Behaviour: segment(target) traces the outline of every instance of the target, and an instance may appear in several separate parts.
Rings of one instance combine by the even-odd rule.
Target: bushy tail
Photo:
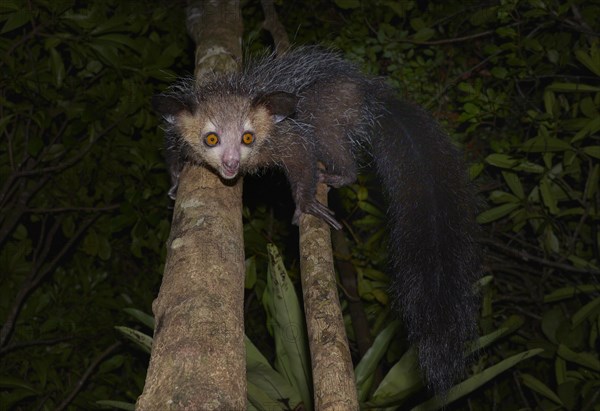
[[[373,153],[378,172],[389,200],[390,236],[389,248],[392,274],[391,292],[401,311],[412,343],[416,344],[420,364],[430,388],[439,393],[445,393],[464,372],[466,342],[476,335],[477,302],[473,292],[473,284],[480,272],[480,254],[475,241],[477,227],[474,221],[475,202],[460,155],[435,120],[420,107],[388,97],[383,104],[387,111],[379,118],[373,138]]]

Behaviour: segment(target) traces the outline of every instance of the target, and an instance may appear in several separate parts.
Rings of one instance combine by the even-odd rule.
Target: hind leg
[[[291,187],[296,207],[293,219],[294,224],[298,224],[301,213],[307,213],[320,218],[331,226],[336,229],[342,229],[341,224],[335,219],[333,211],[321,203],[316,200],[316,186],[320,178],[317,168],[317,162],[315,154],[314,145],[306,144],[295,144],[288,148],[289,154],[284,156],[281,161]],[[299,138],[294,141],[302,141]]]
[[[337,188],[353,183],[357,177],[356,166],[352,164],[353,168],[344,168],[343,173],[335,172],[331,172],[327,170],[319,170],[318,177],[319,181],[333,187]]]
[[[328,139],[338,144],[324,146],[319,148],[319,160],[324,166],[324,170],[319,170],[319,181],[331,186],[338,188],[349,184],[355,181],[357,177],[357,168],[351,148],[348,145],[345,133],[341,130],[334,131],[344,135],[336,137],[329,134]]]
[[[317,160],[323,164],[325,169],[319,173],[319,181],[337,188],[355,182],[357,175],[357,168],[352,145],[355,138],[353,134],[361,127],[362,115],[362,95],[358,84],[346,78],[328,85],[324,88],[317,85],[306,92],[301,111],[304,116],[302,120],[313,125],[314,140],[317,152]]]

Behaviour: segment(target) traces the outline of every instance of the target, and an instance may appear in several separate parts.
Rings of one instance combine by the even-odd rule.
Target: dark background
[[[184,2],[95,1],[91,2],[30,0],[0,2],[0,323],[0,410],[96,409],[100,399],[134,403],[143,388],[148,355],[114,329],[122,324],[151,335],[152,331],[123,309],[132,307],[148,314],[161,281],[171,215],[167,175],[161,152],[163,134],[149,104],[151,96],[193,69],[193,47],[184,30]],[[294,44],[323,44],[337,48],[369,74],[386,76],[399,94],[428,108],[463,150],[479,195],[487,280],[481,283],[483,335],[506,326],[512,331],[481,352],[471,371],[475,373],[526,349],[541,347],[546,351],[510,369],[456,403],[449,409],[550,409],[597,410],[600,388],[599,334],[600,326],[599,267],[600,87],[600,4],[596,1],[461,2],[340,0],[331,2],[276,1],[278,14]],[[260,300],[264,289],[266,242],[274,242],[283,252],[293,279],[297,271],[297,229],[290,224],[293,208],[286,181],[275,171],[247,179],[245,188],[246,256],[256,269],[247,279],[247,329],[253,342],[271,359],[273,350]],[[359,272],[359,294],[374,337],[392,319],[386,289],[383,205],[379,190],[368,171],[357,183],[334,193],[335,211],[351,229],[344,231],[353,249],[353,264]],[[243,1],[246,51],[250,54],[270,46],[270,35],[261,29],[262,12],[257,1]],[[388,365],[395,363],[404,347],[401,340],[387,352]],[[356,337],[348,328],[352,347]]]

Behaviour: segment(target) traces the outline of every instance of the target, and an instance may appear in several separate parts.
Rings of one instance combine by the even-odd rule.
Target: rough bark
[[[309,215],[303,215],[300,219],[300,247],[302,286],[312,365],[315,410],[359,410],[353,367],[336,286],[333,258],[329,226],[321,220]],[[272,0],[260,0],[265,16],[263,27],[271,33],[276,47],[276,54],[280,55],[289,49],[290,45],[287,34],[276,13]],[[320,201],[327,205],[327,187],[323,184],[319,184],[317,196]]]
[[[277,55],[281,55],[290,48],[290,43],[285,28],[278,18],[274,5],[273,0],[260,0],[265,17],[263,24],[263,28],[270,32],[274,42],[276,50],[275,49]]]
[[[242,179],[229,186],[223,184],[215,174],[203,167],[187,165],[181,174],[173,218],[163,281],[157,298],[153,304],[156,326],[151,357],[144,391],[137,401],[137,410],[241,410],[246,408],[246,383],[243,315],[244,279],[244,260],[241,199]],[[201,81],[205,72],[237,69],[241,58],[241,41],[242,27],[238,1],[218,2],[192,1],[188,9],[187,27],[196,44],[196,80]]]
[[[302,284],[313,375],[314,393],[314,409],[331,411],[336,410],[359,410],[353,367],[338,296],[334,270],[329,226],[318,218],[305,214],[300,217],[300,256]],[[317,199],[326,205],[327,195],[327,187],[319,183]]]

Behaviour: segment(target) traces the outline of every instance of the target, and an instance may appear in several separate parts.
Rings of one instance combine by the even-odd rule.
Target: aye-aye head
[[[298,99],[295,95],[283,91],[251,99],[247,97],[233,94],[223,94],[203,97],[196,103],[184,102],[176,96],[164,94],[154,96],[152,100],[154,108],[176,131],[192,149],[197,160],[210,166],[224,179],[232,179],[243,173],[261,166],[260,148],[270,138],[274,125],[292,114],[295,110]]]

